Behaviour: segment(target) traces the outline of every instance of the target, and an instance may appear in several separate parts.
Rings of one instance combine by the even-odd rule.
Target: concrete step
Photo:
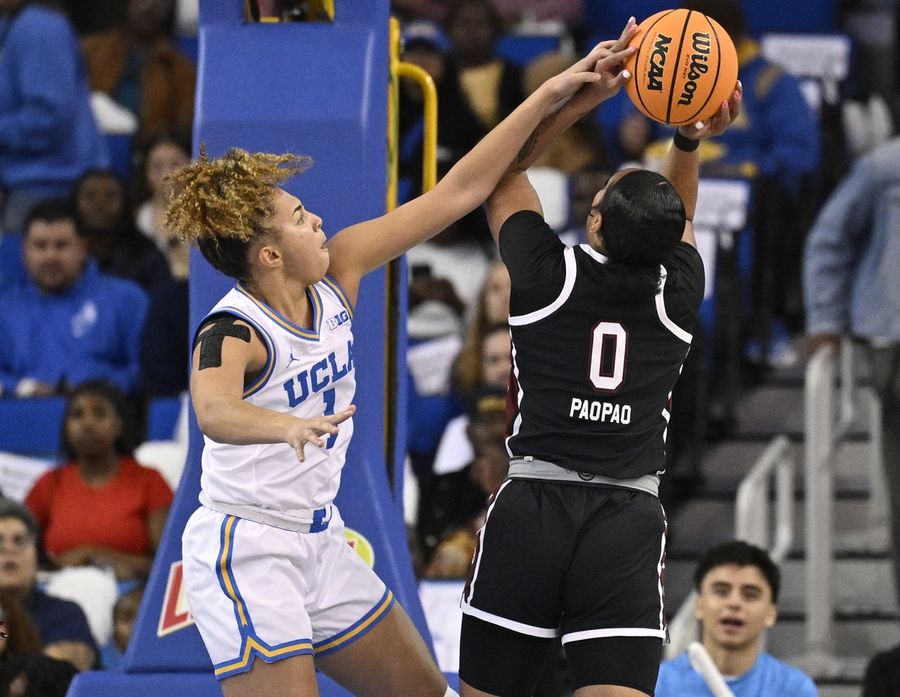
[[[861,684],[841,685],[817,684],[819,697],[860,697],[861,688]]]
[[[733,498],[697,498],[680,505],[669,519],[669,553],[674,556],[698,556],[708,548],[734,538],[735,533],[734,522],[735,508]],[[858,546],[865,545],[865,551],[872,551],[871,542],[867,540],[873,529],[886,525],[885,521],[873,519],[868,499],[853,492],[845,492],[834,502],[835,552],[859,551]],[[802,500],[794,503],[794,550],[802,550],[804,543],[805,515],[805,505]]]
[[[804,390],[802,384],[767,384],[748,391],[737,401],[735,412],[737,423],[734,435],[736,439],[757,438],[785,433],[796,436],[802,435],[804,428]],[[850,435],[855,438],[865,435],[866,431],[865,425],[868,414],[868,399],[859,399],[858,416]]]
[[[727,441],[716,444],[708,450],[702,464],[703,486],[697,493],[722,494],[736,492],[740,484],[768,447],[772,439],[766,439],[758,442],[738,441]],[[837,490],[869,492],[869,472],[868,467],[870,446],[868,441],[844,441],[839,446],[834,459],[835,486]],[[791,444],[790,454],[794,458],[797,488],[803,490],[805,449],[801,441]]]
[[[869,656],[892,647],[900,643],[900,615],[887,613],[881,616],[863,619],[837,615],[834,627],[834,652],[840,656]],[[766,649],[774,655],[791,657],[797,654],[797,648],[805,646],[805,616],[801,613],[785,613],[780,615],[776,625],[768,632]]]

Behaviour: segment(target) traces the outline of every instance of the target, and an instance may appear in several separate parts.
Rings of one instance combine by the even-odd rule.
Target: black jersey
[[[619,479],[633,479],[665,469],[665,444],[671,392],[689,350],[692,330],[703,298],[704,270],[698,251],[683,242],[661,268],[662,280],[656,297],[641,303],[624,304],[605,301],[600,291],[607,258],[586,244],[566,248],[537,212],[521,211],[511,216],[502,227],[499,241],[501,255],[511,275],[510,324],[512,339],[513,374],[511,384],[513,409],[507,446],[511,457],[531,457],[571,469]]]

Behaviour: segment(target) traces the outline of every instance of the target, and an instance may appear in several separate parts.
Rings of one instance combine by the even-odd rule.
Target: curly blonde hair
[[[167,175],[173,190],[166,212],[165,227],[183,240],[197,245],[207,260],[216,268],[230,276],[247,280],[250,272],[246,251],[250,244],[266,232],[266,221],[274,214],[273,199],[276,188],[286,180],[307,169],[312,163],[311,158],[292,154],[251,153],[239,148],[232,148],[221,158],[209,159],[202,145],[199,159],[184,166]]]

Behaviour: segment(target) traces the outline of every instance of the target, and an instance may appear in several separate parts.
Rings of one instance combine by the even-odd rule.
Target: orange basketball
[[[701,13],[685,9],[673,9],[652,15],[641,23],[630,45],[638,48],[625,65],[633,77],[626,82],[626,92],[639,110],[653,120],[674,126],[686,125],[710,118],[731,95],[735,87],[738,74],[737,54],[731,38],[717,22]]]

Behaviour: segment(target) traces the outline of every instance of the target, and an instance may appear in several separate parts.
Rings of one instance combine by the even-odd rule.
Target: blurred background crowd
[[[62,694],[75,670],[118,665],[184,461],[182,451],[144,449],[160,404],[178,414],[188,385],[188,251],[163,224],[167,192],[166,174],[190,159],[197,55],[197,0],[0,0],[0,405],[11,415],[23,404],[50,406],[27,417],[49,423],[53,452],[9,420],[0,425],[8,457],[0,484],[0,600],[10,639],[0,641],[0,691],[16,680],[47,683],[38,694]],[[729,203],[699,224],[708,277],[701,326],[673,398],[664,504],[676,509],[700,482],[706,448],[738,430],[740,396],[779,371],[801,369],[811,350],[851,334],[889,352],[883,397],[887,422],[896,421],[897,346],[900,341],[900,292],[892,279],[900,256],[900,184],[898,12],[894,0],[691,0],[675,3],[658,0],[394,0],[392,7],[402,26],[403,56],[433,77],[439,98],[438,175],[451,166],[537,86],[600,39],[616,36],[631,14],[640,19],[672,6],[691,7],[718,19],[736,42],[744,91],[743,113],[723,136],[700,146],[702,184]],[[509,277],[493,248],[482,212],[476,211],[408,254],[408,521],[416,573],[423,578],[461,578],[466,572],[488,498],[506,475],[506,389],[511,367],[508,315]],[[582,243],[590,200],[614,170],[629,166],[658,167],[672,131],[643,117],[622,93],[563,136],[531,171],[549,222],[569,245]],[[399,165],[401,201],[420,192],[424,130],[420,89],[404,80],[399,105]],[[317,3],[295,0],[247,0],[247,19],[309,20]],[[900,490],[899,460],[885,462],[894,491]],[[38,454],[41,466],[21,465],[18,456]],[[810,36],[831,39],[821,46],[802,43]]]

